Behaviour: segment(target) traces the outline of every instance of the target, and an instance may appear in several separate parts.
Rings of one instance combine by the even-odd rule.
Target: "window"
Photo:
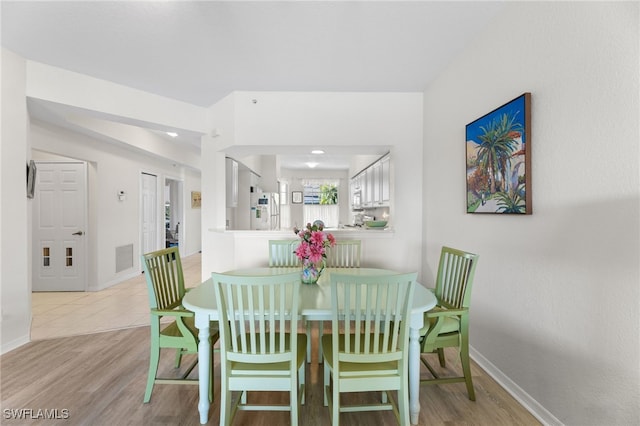
[[[311,183],[303,186],[303,201],[305,205],[338,205],[338,188],[336,184],[330,183]]]
[[[289,203],[288,190],[288,183],[285,181],[280,181],[279,184],[280,201],[280,205],[288,205]]]
[[[339,211],[338,188],[339,180],[331,179],[308,179],[302,181],[303,193],[303,223],[312,223],[316,220],[321,220],[325,223],[325,227],[337,227],[339,223]]]
[[[279,182],[280,204],[280,229],[289,229],[292,227],[291,222],[291,212],[289,198],[289,184],[287,180],[282,180]]]

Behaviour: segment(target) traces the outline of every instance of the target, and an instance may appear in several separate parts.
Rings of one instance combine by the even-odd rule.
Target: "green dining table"
[[[210,357],[211,351],[209,339],[209,323],[219,319],[213,283],[210,278],[188,291],[184,297],[183,306],[195,313],[195,324],[199,331],[198,367],[199,383],[199,402],[198,407],[201,425],[207,423],[210,406],[209,399],[209,370],[212,366]],[[412,424],[417,424],[420,408],[419,398],[420,384],[420,338],[419,331],[424,325],[424,313],[436,306],[436,298],[431,290],[418,283],[415,288],[411,313],[409,343],[409,372],[410,416]],[[403,272],[374,268],[325,268],[317,284],[302,284],[300,288],[300,313],[303,320],[314,321],[330,321],[332,312],[330,276],[332,272],[357,275],[394,274]],[[240,269],[225,272],[229,274],[244,275],[265,275],[289,273],[301,269],[293,267],[265,267],[261,268]]]

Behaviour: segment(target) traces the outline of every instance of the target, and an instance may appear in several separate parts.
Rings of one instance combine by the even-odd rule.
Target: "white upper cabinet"
[[[380,162],[381,176],[380,175],[381,195],[381,200],[382,205],[388,206],[390,201],[390,155],[386,155]]]
[[[357,210],[362,209],[362,197],[361,176],[359,175],[351,179],[351,206],[352,210]]]
[[[363,207],[371,207],[373,202],[373,171],[369,168],[363,172],[363,182],[364,180],[363,189]]]
[[[366,208],[385,207],[390,205],[390,157],[388,154],[365,169],[351,180],[353,198],[352,209]]]

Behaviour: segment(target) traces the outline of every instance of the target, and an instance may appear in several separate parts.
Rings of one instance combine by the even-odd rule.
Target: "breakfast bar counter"
[[[209,232],[214,233],[216,241],[225,247],[224,257],[229,259],[230,263],[225,263],[223,270],[268,266],[268,240],[293,240],[298,239],[293,230],[280,230],[276,231],[264,230],[220,230],[210,229]],[[388,252],[390,240],[395,239],[395,233],[393,229],[384,228],[378,229],[357,228],[325,228],[325,232],[333,234],[337,240],[360,240],[362,253],[363,267],[392,267],[386,263],[389,259]]]

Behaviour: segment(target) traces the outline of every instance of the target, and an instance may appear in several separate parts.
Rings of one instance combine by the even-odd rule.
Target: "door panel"
[[[37,178],[33,209],[33,291],[83,291],[87,288],[85,275],[86,263],[86,167],[84,163],[55,163],[37,162]]]

